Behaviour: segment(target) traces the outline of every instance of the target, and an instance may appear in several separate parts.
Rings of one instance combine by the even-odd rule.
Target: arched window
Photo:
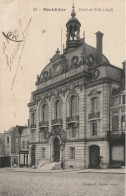
[[[48,108],[46,104],[45,103],[42,107],[42,120],[43,122],[48,121]]]
[[[78,115],[77,114],[77,104],[78,106],[77,102],[77,98],[74,94],[71,98],[70,103],[70,113],[71,117],[74,116]]]
[[[55,103],[55,119],[60,119],[61,117],[61,104],[59,100],[58,99]]]
[[[99,98],[95,97],[93,98],[92,99],[92,113],[94,113],[98,111],[98,99]]]

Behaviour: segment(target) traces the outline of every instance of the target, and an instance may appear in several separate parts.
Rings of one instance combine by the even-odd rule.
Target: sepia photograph
[[[0,0],[0,196],[85,196],[117,196],[125,196],[125,176],[126,172],[125,161],[126,105],[125,70],[126,66],[125,47],[125,0],[72,0],[66,1],[52,0]]]

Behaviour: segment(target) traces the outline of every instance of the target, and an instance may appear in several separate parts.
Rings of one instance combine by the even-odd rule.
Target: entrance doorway
[[[31,165],[35,165],[35,154],[36,146],[34,144],[31,149]]]
[[[89,148],[89,167],[91,168],[95,168],[95,169],[100,167],[100,147],[95,145],[91,146]]]
[[[59,138],[55,137],[53,141],[54,143],[54,162],[59,162],[60,158],[60,143]]]

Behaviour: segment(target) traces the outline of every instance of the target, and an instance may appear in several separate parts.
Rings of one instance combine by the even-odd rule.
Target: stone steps
[[[60,169],[61,168],[61,164],[58,162],[59,163],[55,162],[51,162],[53,163],[47,163],[43,165],[40,167],[39,168],[39,169],[44,170],[51,170]]]

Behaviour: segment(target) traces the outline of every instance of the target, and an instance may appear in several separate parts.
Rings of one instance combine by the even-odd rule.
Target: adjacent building
[[[29,164],[29,144],[30,136],[30,132],[28,127],[24,127],[26,128],[23,128],[21,135],[21,142],[20,157],[20,164],[18,164],[22,167],[23,166],[27,166],[28,168]]]
[[[23,126],[20,126],[16,125],[16,127],[13,127],[7,131],[4,132],[4,139],[5,153],[5,157],[10,157],[10,165],[13,166],[19,166],[20,161],[19,158],[21,147],[21,137],[23,129],[27,128]]]
[[[5,156],[11,156],[11,132],[12,128],[7,131],[4,131],[4,140],[5,152]]]
[[[4,142],[4,133],[0,133],[0,157],[5,155],[5,151]]]
[[[125,107],[126,109],[126,104],[125,99],[126,99],[125,80],[125,66],[126,62],[123,62],[123,74],[121,83],[119,88],[117,89],[113,89],[111,102],[110,109],[110,131],[108,132],[108,136],[110,147],[110,166],[117,165],[125,165],[125,134],[126,116]]]

